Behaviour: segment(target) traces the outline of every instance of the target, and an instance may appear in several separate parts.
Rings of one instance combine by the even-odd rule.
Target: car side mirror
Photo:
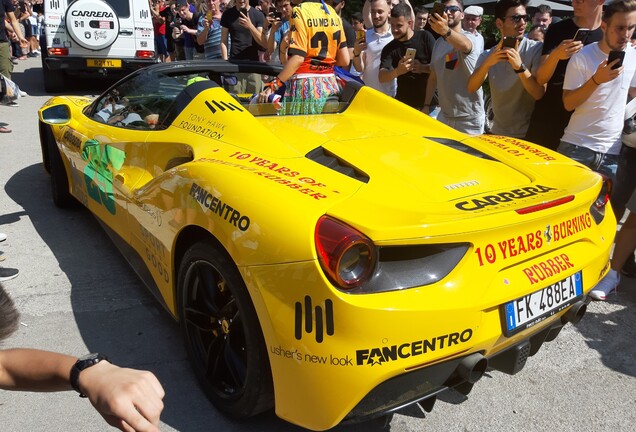
[[[70,110],[68,106],[63,104],[49,107],[45,109],[40,112],[40,119],[44,122],[48,124],[57,125],[62,125],[66,124],[70,121],[71,117]]]

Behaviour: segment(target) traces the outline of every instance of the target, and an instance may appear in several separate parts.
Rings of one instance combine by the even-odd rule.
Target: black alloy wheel
[[[187,350],[195,372],[207,396],[218,409],[231,416],[239,418],[250,417],[273,407],[273,389],[270,368],[264,341],[254,308],[246,288],[235,266],[226,255],[207,243],[196,243],[188,249],[181,263],[179,274],[179,314]]]

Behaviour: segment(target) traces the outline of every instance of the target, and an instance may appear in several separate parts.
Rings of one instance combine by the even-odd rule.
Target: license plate
[[[503,307],[503,316],[505,320],[504,328],[506,336],[508,336],[528,328],[561,311],[573,303],[581,297],[583,293],[581,272],[578,272],[563,280],[530,294],[507,303]]]
[[[122,61],[119,59],[87,59],[87,67],[114,68],[122,68]]]

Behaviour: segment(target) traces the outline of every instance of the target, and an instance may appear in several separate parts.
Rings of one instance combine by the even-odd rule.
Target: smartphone
[[[508,36],[507,36],[503,38],[502,44],[502,48],[511,48],[516,49],[518,40],[516,37]]]
[[[585,44],[585,42],[590,32],[590,30],[585,28],[579,28],[576,33],[574,37],[574,41],[579,41]]]
[[[241,13],[246,16],[248,15],[248,12],[246,8],[241,8],[240,10],[240,14]]]
[[[407,48],[405,56],[406,60],[413,60],[415,57],[416,53],[416,49],[414,48]]]
[[[616,64],[612,66],[612,69],[616,69],[622,66],[625,55],[625,51],[617,51],[613,50],[609,52],[608,60],[608,64],[611,63],[617,59],[619,59],[619,60]]]
[[[210,23],[213,21],[214,13],[213,15],[212,11],[207,11],[205,17]]]
[[[440,2],[435,2],[433,6],[432,13],[435,14],[435,13],[439,15],[439,16],[443,16],[443,15],[445,11],[445,5]]]
[[[357,30],[356,33],[356,39],[360,41],[365,41],[366,37],[366,32],[363,30]]]

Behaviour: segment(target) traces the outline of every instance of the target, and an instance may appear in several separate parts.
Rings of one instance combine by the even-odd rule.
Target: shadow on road
[[[80,207],[69,210],[56,209],[51,201],[49,179],[40,163],[23,169],[10,178],[4,189],[10,198],[24,208],[24,212],[6,214],[0,217],[0,223],[10,223],[28,215],[39,235],[50,249],[70,283],[73,314],[84,342],[90,352],[106,352],[113,362],[123,366],[150,370],[158,376],[166,391],[165,406],[162,421],[177,430],[191,432],[215,430],[220,431],[254,431],[291,432],[303,430],[279,419],[272,413],[267,413],[246,421],[233,421],[223,416],[209,403],[197,384],[188,362],[177,324],[149,293],[119,253],[99,224],[88,211]],[[378,422],[341,426],[332,430],[342,432],[378,432],[391,430]]]

